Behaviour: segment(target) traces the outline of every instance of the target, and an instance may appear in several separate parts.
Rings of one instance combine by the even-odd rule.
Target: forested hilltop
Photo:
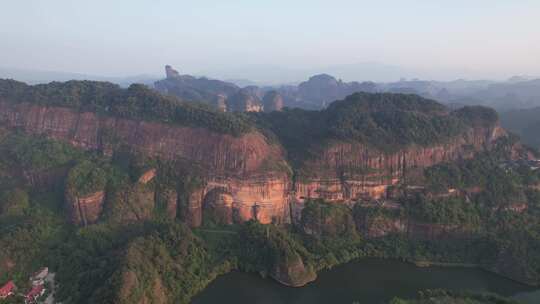
[[[426,146],[442,143],[462,134],[470,128],[477,126],[495,126],[498,120],[498,114],[492,109],[478,106],[472,107],[465,107],[455,111],[451,111],[443,105],[432,100],[426,99],[416,95],[383,93],[356,93],[343,100],[333,102],[326,110],[314,111],[295,109],[286,109],[280,112],[262,113],[254,113],[250,114],[261,128],[272,131],[291,154],[292,159],[300,159],[308,157],[310,150],[335,141],[360,142],[374,147],[383,151],[395,151],[410,145],[419,145]]]
[[[404,260],[423,265],[439,264],[472,265],[533,285],[540,284],[540,174],[537,151],[522,145],[517,137],[506,135],[498,125],[497,113],[485,107],[468,107],[453,111],[435,102],[414,95],[358,93],[318,111],[290,110],[268,113],[224,113],[162,95],[137,84],[125,90],[111,84],[94,82],[72,82],[33,86],[5,79],[0,85],[0,285],[12,280],[22,290],[29,289],[29,276],[44,265],[54,272],[59,286],[54,297],[64,303],[186,303],[218,275],[234,270],[255,272],[290,286],[301,286],[315,279],[318,271],[359,258],[373,257]],[[321,178],[307,174],[303,181],[298,172],[311,164],[304,159],[321,159],[339,175]],[[489,303],[489,298],[446,293],[436,297],[460,299],[457,303]],[[110,128],[101,117],[126,120]],[[431,298],[411,303],[431,303]],[[395,303],[408,303],[396,298]]]
[[[251,127],[249,123],[239,115],[233,115],[229,113],[222,113],[202,103],[186,102],[175,97],[162,95],[143,85],[135,84],[126,89],[121,88],[117,85],[108,82],[82,81],[55,82],[30,86],[24,83],[12,80],[0,80],[0,100],[18,103],[29,103],[47,106],[56,106],[67,107],[82,111],[94,112],[106,115],[112,115],[125,118],[156,121],[196,127],[204,127],[216,132],[237,135],[247,132]]]

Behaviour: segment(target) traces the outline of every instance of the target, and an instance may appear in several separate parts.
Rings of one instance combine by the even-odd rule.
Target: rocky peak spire
[[[177,71],[169,65],[166,65],[165,67],[166,77],[167,79],[179,77],[180,76],[178,72],[179,71]]]

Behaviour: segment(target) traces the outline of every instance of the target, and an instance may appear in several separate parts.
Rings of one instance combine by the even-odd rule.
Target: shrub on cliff
[[[425,223],[430,223],[448,225],[473,226],[477,227],[480,223],[480,212],[477,206],[459,197],[455,197],[432,199],[428,199],[421,195],[415,197],[407,200],[406,203],[407,215],[414,220]]]
[[[66,183],[66,190],[76,196],[83,196],[91,194],[98,191],[104,191],[107,181],[107,172],[96,164],[88,160],[84,160],[75,166],[69,171]]]
[[[340,204],[323,202],[323,200],[311,200],[307,202],[302,210],[301,221],[302,229],[304,233],[318,238],[327,237],[344,237],[353,238],[358,237],[354,221],[351,210],[347,206]]]
[[[289,285],[302,285],[314,279],[313,257],[298,240],[281,228],[271,225],[263,225],[254,221],[249,221],[241,226],[239,234],[240,243],[239,256],[240,266],[244,269],[250,271],[255,271],[273,276],[278,280]],[[290,270],[294,268],[298,273],[294,276],[289,275],[286,270]]]
[[[0,159],[12,166],[16,166],[26,170],[39,170],[62,166],[67,164],[74,159],[80,159],[84,153],[68,144],[61,142],[47,139],[42,137],[32,136],[24,136],[16,133],[12,133],[0,141]]]
[[[27,193],[23,190],[19,188],[14,189],[5,191],[0,194],[0,215],[15,216],[19,216],[24,214],[24,212],[28,210],[30,206],[29,201],[29,197]]]

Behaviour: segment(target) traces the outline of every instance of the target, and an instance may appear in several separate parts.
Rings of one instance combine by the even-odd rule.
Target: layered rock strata
[[[333,202],[352,202],[363,198],[374,199],[386,196],[388,188],[402,180],[407,171],[430,166],[442,162],[471,157],[477,151],[488,149],[495,140],[506,133],[498,126],[471,128],[465,133],[446,142],[427,146],[411,146],[392,152],[382,151],[360,143],[337,142],[326,147],[310,159],[305,160],[298,172],[311,172],[298,174],[294,180],[282,167],[287,167],[285,152],[278,144],[271,144],[263,134],[253,131],[237,137],[213,132],[206,129],[188,127],[156,122],[133,120],[101,115],[91,112],[80,112],[69,108],[0,101],[0,124],[13,129],[19,129],[29,134],[40,135],[67,142],[77,147],[90,150],[100,150],[109,155],[121,144],[148,156],[169,160],[182,159],[204,167],[204,185],[190,193],[187,205],[182,211],[173,206],[177,198],[172,198],[167,208],[171,212],[183,214],[183,218],[193,226],[202,225],[205,207],[223,223],[238,222],[255,219],[263,223],[281,223],[290,221],[290,216],[302,208],[304,201],[309,198],[320,198]],[[91,207],[89,212],[75,212],[83,223],[91,223],[97,219],[100,209]],[[142,181],[153,178],[154,173],[149,173]],[[68,204],[80,206],[74,201]]]

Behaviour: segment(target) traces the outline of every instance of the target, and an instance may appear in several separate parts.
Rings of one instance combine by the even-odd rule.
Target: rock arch
[[[214,188],[207,193],[204,197],[202,204],[203,210],[203,223],[207,224],[212,223],[220,225],[227,225],[233,223],[233,198],[232,194],[228,192],[223,188]]]

